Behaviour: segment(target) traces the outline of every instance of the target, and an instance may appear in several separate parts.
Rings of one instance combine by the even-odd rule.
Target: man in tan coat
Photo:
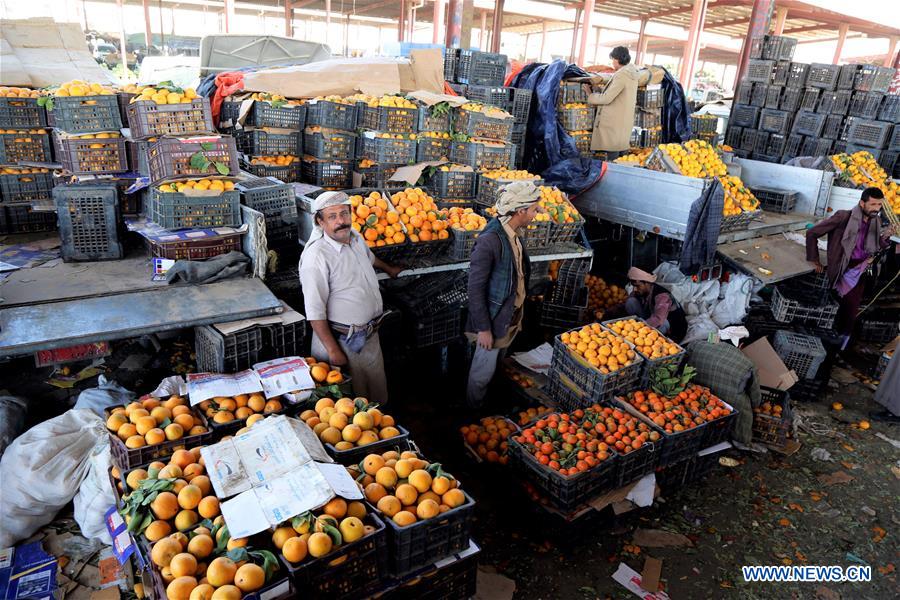
[[[607,160],[613,160],[622,152],[629,149],[631,133],[634,121],[634,113],[636,104],[639,73],[637,69],[631,62],[631,57],[627,48],[618,45],[610,54],[613,67],[617,69],[601,93],[590,93],[587,103],[598,106],[594,122],[591,144],[591,151],[607,151]]]

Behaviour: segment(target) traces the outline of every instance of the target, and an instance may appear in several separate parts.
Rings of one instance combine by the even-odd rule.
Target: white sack
[[[106,527],[105,518],[105,513],[115,502],[115,496],[110,484],[109,473],[111,458],[108,436],[104,436],[93,448],[90,458],[90,468],[87,475],[74,498],[74,518],[81,530],[83,536],[89,539],[97,538],[105,545],[112,545],[112,540]]]
[[[746,315],[754,285],[754,280],[745,274],[732,274],[729,282],[721,285],[722,297],[712,310],[711,318],[721,329],[730,325],[741,323]]]
[[[27,402],[25,398],[5,395],[0,395],[0,455],[24,429],[27,410]]]
[[[79,395],[74,407],[76,409],[89,409],[99,416],[105,419],[104,409],[111,406],[125,406],[136,399],[136,394],[119,385],[114,381],[108,381],[104,375],[99,375],[97,387],[84,390]]]

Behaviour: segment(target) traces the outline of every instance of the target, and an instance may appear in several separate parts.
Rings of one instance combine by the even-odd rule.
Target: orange
[[[198,486],[188,484],[177,495],[179,506],[183,509],[196,509],[202,498],[202,492]]]
[[[199,534],[189,540],[187,550],[196,557],[202,559],[211,555],[214,547],[214,542],[211,536],[207,534]]]
[[[347,502],[341,498],[337,497],[329,501],[323,508],[324,513],[337,519],[343,519],[347,513]]]
[[[161,423],[166,420],[172,420],[172,412],[168,408],[161,406],[157,406],[150,411],[150,416],[154,418],[157,423]]]
[[[405,458],[400,458],[402,459],[398,460],[394,467],[399,478],[404,479],[408,478],[415,469],[413,464],[410,460]]]
[[[316,532],[310,536],[307,542],[307,548],[311,557],[318,558],[327,555],[332,549],[332,545],[333,545],[331,537],[324,533]]]
[[[184,468],[182,475],[186,479],[190,482],[195,478],[205,473],[205,468],[197,463],[192,463]]]
[[[244,406],[245,407],[240,407],[235,411],[235,415],[237,419],[245,420],[252,415],[255,414],[251,408]]]
[[[147,433],[148,431],[157,427],[157,421],[153,417],[148,415],[137,418],[135,424],[138,434],[143,435]]]
[[[206,576],[210,584],[217,588],[223,586],[233,583],[237,567],[235,563],[230,558],[222,556],[215,559],[208,565]]]
[[[197,562],[196,557],[189,553],[185,552],[177,554],[173,557],[169,565],[170,570],[175,578],[186,576],[191,576],[195,575],[197,568]]]
[[[353,501],[348,504],[347,515],[361,519],[367,514],[367,511],[364,503],[357,501]]]
[[[158,519],[167,520],[172,519],[178,513],[179,507],[176,495],[170,492],[160,492],[157,496],[150,504],[150,508],[153,513]]]
[[[182,548],[180,543],[174,539],[167,537],[159,540],[152,547],[150,556],[153,563],[160,567],[167,567],[174,556],[182,552]]]
[[[293,528],[288,526],[289,527],[279,527],[273,532],[272,541],[277,549],[281,550],[288,539],[297,536],[297,532],[295,532]]]
[[[126,414],[120,413],[113,413],[108,417],[106,425],[108,429],[116,433],[120,427],[128,422],[128,418]]]
[[[199,521],[198,513],[193,510],[189,510],[185,509],[180,511],[175,518],[175,527],[180,531],[185,531],[189,529]]]
[[[387,495],[385,488],[381,484],[374,482],[369,484],[365,487],[364,494],[367,500],[371,503],[377,504],[381,499]]]
[[[356,444],[359,446],[364,446],[378,441],[378,435],[375,431],[370,429],[362,432],[359,439]]]
[[[383,427],[380,432],[380,439],[388,439],[399,435],[399,430],[392,426]]]
[[[443,494],[442,499],[443,504],[453,508],[463,505],[466,501],[465,495],[461,490],[454,488]]]
[[[153,428],[146,432],[145,436],[145,440],[148,445],[153,445],[160,444],[166,441],[166,437],[165,432],[161,429],[157,428]]]
[[[211,600],[240,600],[242,596],[242,593],[240,589],[234,585],[229,584],[216,589],[211,598]]]
[[[409,476],[409,482],[420,494],[428,491],[431,489],[432,479],[431,475],[425,470],[420,469],[412,472]]]
[[[176,465],[170,464],[165,467],[159,471],[158,476],[159,479],[178,478],[182,476],[183,472],[181,468]]]
[[[184,576],[173,579],[166,588],[166,595],[169,600],[189,600],[192,591],[198,584],[196,579],[192,576]]]
[[[180,425],[184,431],[188,431],[193,427],[194,423],[193,416],[189,414],[181,414],[174,417],[174,423]]]
[[[401,502],[394,496],[386,495],[377,502],[378,510],[388,517],[392,517],[401,510]]]
[[[341,430],[348,426],[349,419],[345,413],[337,412],[331,416],[328,422],[330,426],[335,428]]]
[[[423,519],[429,519],[439,515],[439,503],[431,499],[426,499],[418,504],[416,511],[418,518]]]
[[[308,552],[307,547],[307,542],[299,537],[294,537],[287,539],[282,549],[282,554],[287,561],[293,563],[299,563],[306,557]]]
[[[355,409],[354,401],[349,398],[341,398],[335,402],[334,408],[339,412],[345,415],[349,418],[353,418]]]
[[[213,421],[218,424],[223,424],[235,420],[233,413],[226,411],[220,411],[216,412],[213,418]]]
[[[192,451],[182,449],[178,449],[173,453],[169,463],[179,467],[179,468],[183,469],[196,461]]]
[[[128,474],[126,478],[126,483],[131,490],[137,489],[141,481],[148,478],[148,472],[143,469],[135,469]]]
[[[412,513],[408,511],[404,510],[396,513],[393,517],[393,521],[398,525],[402,527],[408,526],[416,522],[416,516]]]
[[[218,499],[214,496],[205,496],[200,502],[197,508],[200,515],[204,518],[213,518],[219,515],[220,509]]]
[[[395,491],[395,494],[399,501],[405,506],[414,504],[418,497],[418,491],[414,486],[408,483],[400,484]]]
[[[209,583],[201,583],[191,591],[189,600],[211,600],[212,597],[215,590]]]
[[[310,369],[310,374],[314,381],[318,383],[326,382],[325,381],[328,375],[328,371],[323,365],[315,364]],[[368,229],[366,235],[368,235],[368,231],[373,231]],[[318,413],[318,403],[316,407]]]
[[[373,476],[385,465],[385,459],[376,454],[368,454],[363,461],[363,470],[368,474]]]
[[[383,486],[384,488],[389,489],[395,487],[398,481],[398,474],[394,469],[385,466],[380,468],[375,474],[375,481]]]
[[[339,530],[340,530],[344,543],[350,543],[358,540],[363,537],[365,531],[363,523],[359,518],[353,517],[346,517],[340,524]]]
[[[265,582],[265,572],[260,566],[252,563],[247,563],[237,569],[234,580],[235,585],[243,592],[252,592],[262,587]]]
[[[184,552],[186,549],[189,541],[185,533],[181,532],[175,532],[168,537],[174,540],[180,544],[181,550],[180,552]]]
[[[163,538],[171,533],[171,526],[167,521],[157,520],[150,523],[150,525],[145,529],[144,534],[148,541],[155,542]]]
[[[343,428],[342,433],[343,441],[351,443],[357,442],[361,438],[362,432],[361,428],[357,425],[353,424],[350,424]]]
[[[265,403],[263,412],[265,414],[269,414],[281,411],[283,407],[280,401],[276,399],[272,399]]]
[[[448,477],[442,476],[438,476],[433,479],[431,487],[432,491],[438,495],[441,496],[451,489],[451,483]]]

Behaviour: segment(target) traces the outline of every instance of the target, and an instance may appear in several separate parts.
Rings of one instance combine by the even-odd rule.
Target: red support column
[[[679,80],[687,93],[691,85],[694,72],[694,66],[699,49],[700,37],[703,30],[708,0],[694,0],[689,36],[683,52],[680,75]]]
[[[896,36],[892,36],[889,40],[888,50],[885,56],[885,60],[883,62],[883,66],[888,67],[892,66],[894,63],[894,56],[896,52],[899,38]]]
[[[491,52],[498,53],[500,49],[503,17],[503,12],[505,0],[495,0],[495,5],[492,23],[491,44]]]
[[[635,65],[641,65],[646,51],[646,38],[645,31],[647,23],[647,18],[641,18],[640,24],[639,35],[637,45],[637,50],[635,58]]]
[[[578,54],[577,64],[584,65],[586,55],[588,35],[591,31],[591,19],[595,4],[594,0],[585,0],[582,15],[582,32]]]
[[[433,13],[433,44],[439,43],[441,35],[440,35],[443,30],[443,16],[444,0],[434,0]]]
[[[487,51],[488,46],[487,23],[487,11],[483,9],[481,11],[481,17],[479,33],[479,49]]]
[[[780,7],[776,9],[775,25],[774,30],[774,35],[780,36],[783,34],[785,22],[788,14],[788,9],[785,7]]]
[[[839,26],[839,34],[833,58],[832,64],[839,64],[840,58],[843,48],[844,43],[849,29],[849,24],[844,23]]]
[[[224,23],[225,33],[230,33],[235,24],[234,23],[235,16],[234,7],[234,0],[224,0]]]
[[[598,64],[598,58],[600,42],[602,27],[597,27],[596,30],[594,51],[592,64]]]
[[[145,41],[147,49],[149,56],[149,51],[152,44],[152,32],[150,14],[149,4],[149,0],[142,0],[143,9],[144,13],[145,25]]]
[[[542,23],[542,32],[541,37],[540,52],[538,58],[538,62],[544,62],[544,53],[546,41],[547,33],[547,22],[545,19]]]
[[[326,44],[328,44],[330,32],[331,18],[331,0],[325,0],[326,22],[326,30],[325,34]]]
[[[119,23],[120,51],[120,59],[124,69],[123,72],[123,77],[127,69],[127,49],[125,29],[125,25],[124,10],[123,6],[124,0],[116,0],[118,8]]]
[[[285,26],[285,37],[293,37],[293,13],[292,0],[285,0],[284,12]]]
[[[404,42],[406,35],[406,21],[407,9],[405,0],[400,0],[399,7],[400,5],[400,12],[398,20],[398,42]]]
[[[462,25],[462,18],[463,0],[449,0],[447,18],[447,30],[445,42],[445,46],[449,48],[459,48],[460,44]]]
[[[753,38],[762,36],[768,33],[771,20],[775,4],[775,0],[753,0],[753,4],[747,34],[744,40],[736,73],[733,89],[736,89],[738,84],[741,80],[746,72],[751,44]]]
[[[573,25],[573,32],[572,41],[569,58],[569,62],[571,63],[575,61],[577,44],[581,19],[581,14],[582,8],[578,7],[576,10],[575,19]]]

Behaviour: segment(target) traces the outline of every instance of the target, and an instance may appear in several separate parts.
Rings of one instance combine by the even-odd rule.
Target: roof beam
[[[359,15],[391,5],[397,4],[396,0],[389,0],[365,6],[359,8],[354,10],[351,14]]]
[[[819,24],[783,30],[783,35],[787,35],[803,33],[812,31],[816,31],[826,29],[833,29],[835,26],[823,23],[819,23]]]
[[[714,28],[718,28],[731,26],[749,23],[750,20],[749,17],[745,17],[741,18],[732,19],[718,22],[709,23],[705,25],[704,30],[709,30]]]
[[[638,19],[646,18],[651,20],[674,15],[687,13],[691,13],[693,9],[693,3],[691,2],[684,6],[654,13],[649,13],[641,14]],[[746,0],[718,0],[709,4],[707,9],[712,9],[721,7],[738,6],[747,6]]]

